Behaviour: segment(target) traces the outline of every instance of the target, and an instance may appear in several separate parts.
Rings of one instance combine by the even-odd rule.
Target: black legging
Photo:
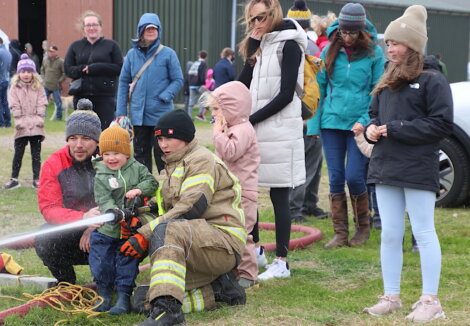
[[[291,221],[290,211],[289,206],[289,188],[270,188],[270,195],[271,201],[273,205],[275,218],[276,242],[276,257],[287,257],[289,241],[290,241]]]
[[[161,157],[163,153],[155,140],[154,131],[154,127],[146,126],[134,126],[134,155],[136,160],[146,166],[152,174],[152,169],[153,165],[152,160],[152,147],[156,165],[159,173],[164,167],[164,163]]]
[[[11,177],[17,179],[22,165],[22,161],[24,154],[26,145],[30,142],[30,148],[31,152],[32,162],[33,180],[38,180],[39,178],[41,162],[41,143],[44,137],[42,136],[31,136],[27,137],[23,137],[15,139],[14,144],[14,154],[12,166],[12,172]]]

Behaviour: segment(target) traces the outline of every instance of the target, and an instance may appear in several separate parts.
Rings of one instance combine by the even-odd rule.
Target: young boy
[[[257,220],[258,174],[260,156],[255,131],[249,120],[251,109],[251,96],[245,85],[237,81],[232,81],[221,86],[212,93],[207,95],[207,104],[211,109],[214,120],[213,131],[213,138],[216,154],[222,159],[229,169],[240,181],[242,188],[242,205],[245,215],[245,225],[247,232],[251,233]],[[247,243],[238,268],[240,286],[248,288],[256,282],[258,273],[257,258],[253,238],[250,234],[247,239]]]
[[[124,129],[114,124],[102,132],[99,139],[100,157],[94,161],[96,173],[94,188],[95,199],[102,213],[112,211],[115,215],[122,216],[126,201],[131,200],[139,196],[154,196],[159,184],[145,166],[135,160],[131,153],[131,147],[129,133]],[[94,310],[102,312],[107,311],[111,314],[118,315],[130,312],[130,296],[135,285],[134,281],[138,273],[139,260],[119,253],[119,249],[126,240],[121,232],[120,223],[107,222],[92,233],[90,243],[89,264],[100,295],[104,298],[104,302]],[[115,287],[118,297],[115,305],[111,309],[111,295]]]

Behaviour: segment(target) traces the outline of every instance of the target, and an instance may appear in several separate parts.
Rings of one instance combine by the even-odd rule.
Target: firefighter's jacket
[[[198,145],[195,138],[182,150],[163,157],[166,163],[165,168],[160,174],[161,179],[160,186],[157,192],[157,204],[159,204],[159,217],[140,228],[138,232],[150,239],[152,232],[159,223],[172,219],[185,219],[189,220],[203,218],[209,224],[230,235],[231,241],[230,245],[239,255],[244,250],[247,234],[245,228],[244,214],[241,205],[241,187],[238,180],[228,169],[222,161],[206,148]]]

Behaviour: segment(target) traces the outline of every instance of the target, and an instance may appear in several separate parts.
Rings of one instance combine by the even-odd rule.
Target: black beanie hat
[[[195,127],[193,122],[186,112],[180,109],[176,109],[168,112],[163,115],[159,120],[154,130],[155,137],[163,136],[163,137],[180,139],[189,143],[194,139],[195,133]]]

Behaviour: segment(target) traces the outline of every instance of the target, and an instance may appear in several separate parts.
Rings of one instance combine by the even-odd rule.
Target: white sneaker
[[[264,250],[265,250],[263,246],[259,246],[261,247],[256,247],[255,250],[257,262],[258,268],[262,268],[266,267],[267,263],[267,259],[265,255]]]
[[[264,281],[269,280],[275,278],[289,278],[290,276],[290,270],[289,270],[287,262],[284,261],[278,258],[277,258],[273,260],[272,264],[268,265],[266,271],[259,275],[258,276],[258,281]]]

